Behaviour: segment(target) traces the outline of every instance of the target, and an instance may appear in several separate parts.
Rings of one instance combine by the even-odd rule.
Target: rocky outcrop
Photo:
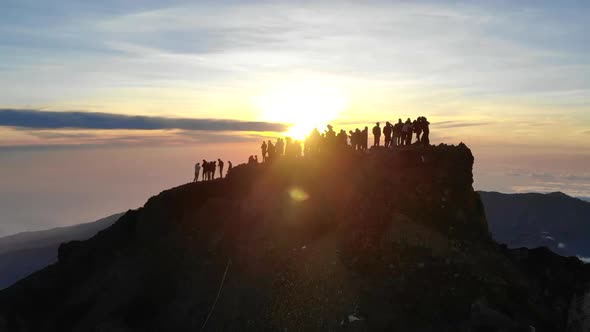
[[[240,165],[226,179],[181,186],[152,197],[143,208],[129,212],[112,226],[86,241],[66,243],[59,248],[59,262],[0,292],[0,330],[14,331],[193,331],[198,330],[341,331],[531,331],[564,331],[568,326],[572,304],[584,293],[589,271],[579,261],[541,252],[501,248],[490,238],[481,202],[472,187],[473,155],[465,145],[440,147],[415,147],[359,153],[345,151],[305,160],[279,160],[272,164]]]

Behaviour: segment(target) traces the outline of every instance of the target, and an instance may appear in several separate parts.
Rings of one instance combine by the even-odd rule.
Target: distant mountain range
[[[590,234],[590,203],[581,199],[571,197],[561,192],[545,194],[532,193],[522,194],[505,194],[494,192],[479,192],[484,205],[489,228],[495,240],[511,247],[523,247],[532,248],[544,246],[559,254],[567,256],[577,256],[583,259],[590,257],[590,242],[588,238]]]
[[[124,214],[120,213],[93,222],[41,231],[17,233],[17,234],[0,238],[0,279],[0,289],[7,287],[22,278],[57,261],[57,249],[61,243],[68,242],[74,240],[84,240],[93,236],[98,232],[110,226]]]

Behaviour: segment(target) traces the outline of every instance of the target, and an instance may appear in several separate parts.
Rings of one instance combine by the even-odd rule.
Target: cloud
[[[556,180],[556,176],[554,174],[546,173],[531,173],[530,176],[531,178],[546,181],[552,181]]]
[[[522,172],[521,172],[517,170],[510,170],[506,172],[505,171],[504,175],[509,176],[513,176],[518,177],[523,175]]]
[[[149,116],[135,116],[107,113],[81,112],[51,112],[34,110],[0,109],[0,126],[5,126],[40,129],[64,129],[68,128],[85,129],[116,129],[139,130],[152,130],[175,129],[197,131],[268,131],[281,132],[287,130],[287,125],[278,123],[247,121],[216,119],[205,119],[173,118]]]
[[[482,126],[492,124],[492,122],[478,122],[458,121],[441,121],[443,122],[433,123],[432,125],[433,127],[444,128],[459,128],[463,127]]]
[[[106,132],[102,130],[63,130],[59,129],[45,130],[38,130],[25,130],[24,132],[38,139],[10,144],[0,144],[0,152],[45,151],[73,150],[99,148],[149,147],[164,146],[206,146],[211,144],[242,143],[249,143],[258,142],[269,138],[268,133],[256,132],[220,132],[185,130],[156,130],[152,131],[138,130],[110,130]]]
[[[589,182],[590,182],[590,175],[586,174],[567,174],[563,176],[564,179],[572,181]]]

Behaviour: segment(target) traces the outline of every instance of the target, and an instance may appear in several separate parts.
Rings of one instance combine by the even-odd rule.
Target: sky
[[[191,181],[193,164],[202,159],[226,158],[238,163],[257,152],[261,139],[288,134],[300,138],[311,128],[331,123],[337,128],[349,129],[400,118],[428,116],[433,144],[465,142],[475,154],[475,189],[508,192],[541,192],[562,191],[573,196],[590,197],[590,36],[590,3],[583,1],[362,1],[155,1],[3,0],[0,10],[0,235],[80,223],[138,207],[159,191]]]

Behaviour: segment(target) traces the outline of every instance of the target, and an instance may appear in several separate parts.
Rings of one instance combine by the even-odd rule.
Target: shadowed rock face
[[[529,331],[532,325],[539,331],[566,331],[572,312],[581,313],[589,270],[576,259],[560,257],[547,251],[507,250],[490,239],[481,202],[472,187],[473,156],[466,146],[408,147],[394,151],[378,150],[365,154],[345,152],[310,160],[280,160],[271,165],[242,165],[234,168],[227,179],[181,186],[152,197],[143,208],[129,212],[117,222],[88,241],[66,243],[59,248],[59,262],[0,292],[0,331],[200,331],[223,283],[219,298],[204,330],[327,331],[332,330],[355,331]],[[576,315],[576,322],[583,321],[583,315]]]

